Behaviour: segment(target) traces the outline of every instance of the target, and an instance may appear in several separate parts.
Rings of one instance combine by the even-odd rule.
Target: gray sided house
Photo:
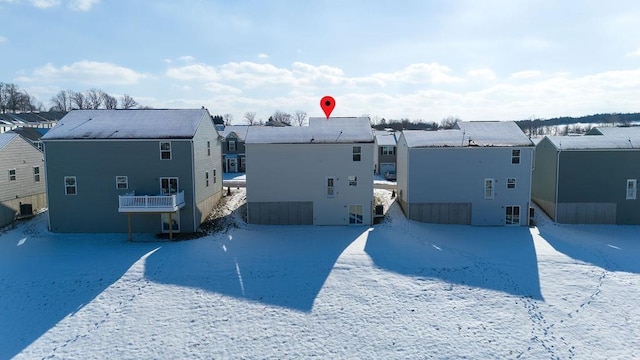
[[[368,118],[334,118],[318,120],[311,118],[309,127],[250,127],[246,138],[247,162],[246,180],[247,186],[248,222],[255,224],[328,225],[346,225],[371,224],[373,216],[373,153],[374,141]]]
[[[409,219],[422,222],[448,224],[468,224],[480,226],[528,225],[528,214],[530,205],[531,175],[534,150],[533,144],[514,122],[459,122],[455,129],[434,131],[408,130],[403,131],[398,141],[398,159],[397,174],[398,200],[405,214]]]
[[[14,221],[17,215],[29,215],[32,211],[46,207],[45,173],[44,168],[43,153],[20,135],[12,132],[0,134],[0,228]]]
[[[228,125],[221,131],[219,131],[222,137],[222,161],[223,171],[229,173],[244,172],[246,168],[245,141],[249,126],[245,125]]]
[[[73,110],[42,138],[45,148],[50,230],[54,232],[119,232],[154,233],[195,232],[222,195],[221,154],[220,140],[207,109],[191,110]]]
[[[392,131],[374,131],[375,139],[374,162],[374,170],[377,175],[385,175],[389,171],[396,171],[397,156],[396,151],[397,142],[396,133]]]
[[[591,131],[589,135],[579,136],[545,137],[537,144],[535,166],[533,173],[532,198],[555,222],[562,223],[593,224],[640,224],[640,200],[638,196],[638,182],[640,178],[640,128],[599,128]]]

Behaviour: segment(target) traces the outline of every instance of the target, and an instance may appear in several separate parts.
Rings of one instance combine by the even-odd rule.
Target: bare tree
[[[246,112],[244,115],[245,120],[247,121],[248,125],[253,126],[251,125],[256,125],[256,119],[255,121],[256,112],[250,111],[251,112]]]
[[[228,113],[223,115],[224,123],[224,125],[231,125],[231,123],[233,120],[233,115]]]
[[[117,99],[114,97],[106,93],[107,92],[100,91],[100,95],[102,100],[102,103],[106,109],[112,110],[117,108]]]
[[[303,126],[306,120],[307,114],[305,111],[300,110],[296,110],[293,116],[293,123],[299,126]]]
[[[460,118],[450,116],[441,120],[440,127],[442,129],[452,129],[459,120],[460,122]]]
[[[130,109],[138,107],[140,105],[134,99],[134,98],[127,94],[124,94],[121,99],[121,108],[126,109]]]
[[[88,89],[85,93],[85,97],[86,107],[88,109],[97,109],[101,108],[103,100],[102,95],[102,91],[94,88],[89,90]]]
[[[287,125],[291,125],[291,118],[292,118],[291,114],[286,113],[279,110],[276,110],[272,116],[271,115],[271,119],[275,122],[279,122]]]
[[[83,110],[81,109],[86,109],[86,98],[84,93],[82,92],[74,92],[72,91],[70,95],[71,105],[72,103],[72,108]]]
[[[71,101],[69,95],[71,92],[70,90],[66,91],[62,90],[50,99],[50,101],[52,104],[51,110],[67,112],[71,109]]]

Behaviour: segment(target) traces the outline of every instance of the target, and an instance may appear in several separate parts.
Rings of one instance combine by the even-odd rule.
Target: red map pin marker
[[[325,114],[327,118],[328,119],[336,104],[334,98],[330,96],[325,96],[320,100],[320,105]]]

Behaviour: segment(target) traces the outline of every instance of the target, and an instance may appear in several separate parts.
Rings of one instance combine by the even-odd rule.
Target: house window
[[[361,161],[361,146],[354,146],[353,149],[353,161]]]
[[[211,154],[211,146],[210,141],[207,141],[207,155],[210,156]]]
[[[393,146],[384,146],[382,147],[381,148],[381,155],[394,155],[395,153],[395,147]]]
[[[330,198],[335,197],[335,189],[334,185],[335,179],[332,177],[328,178],[327,179],[327,183],[326,181],[327,189],[327,197]]]
[[[34,167],[33,168],[34,182],[40,182],[40,167],[36,166]]]
[[[209,171],[205,171],[205,186],[208,187],[209,185]]]
[[[235,140],[229,140],[228,143],[228,151],[236,151],[236,144]]]
[[[116,189],[124,190],[128,189],[128,176],[116,176]]]
[[[349,185],[350,186],[357,186],[357,176],[350,176],[348,177]]]
[[[164,160],[171,160],[172,157],[171,152],[171,142],[160,142],[160,151],[161,159]]]
[[[515,149],[511,151],[511,163],[514,164],[520,164],[520,149]]]
[[[516,178],[507,178],[507,189],[515,189],[516,187]]]
[[[629,179],[627,180],[626,193],[626,198],[627,200],[631,200],[636,199],[637,195],[637,180],[635,179]]]
[[[519,225],[520,223],[520,206],[506,206],[505,209],[505,224],[508,225]]]
[[[355,205],[349,205],[349,224],[363,224],[363,216],[364,212],[363,209],[363,205],[359,204]]]
[[[217,174],[216,169],[213,169],[213,183],[215,184],[217,181]]]
[[[484,199],[494,199],[494,185],[495,179],[485,179],[484,182]]]
[[[66,176],[64,177],[65,189],[65,194],[68,195],[76,195],[77,193],[77,186],[76,177],[74,176]]]
[[[16,176],[16,169],[10,169],[9,172],[9,181],[16,181],[17,177]]]

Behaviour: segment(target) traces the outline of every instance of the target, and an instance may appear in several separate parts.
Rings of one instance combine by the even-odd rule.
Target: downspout
[[[195,182],[196,176],[195,172],[194,141],[192,137],[190,141],[191,149],[191,155],[192,169],[191,173],[192,177],[192,202],[193,232],[196,232],[198,226],[196,216],[196,180]]]
[[[555,196],[554,207],[555,205],[554,214],[554,220],[557,224],[558,220],[558,206],[559,180],[560,158],[561,149],[558,149],[557,153],[556,172]]]
[[[43,143],[43,154],[42,154],[44,162],[45,184],[45,190],[47,206],[48,210],[50,206],[49,199],[49,186],[50,182],[48,179],[48,173],[46,157],[45,152],[46,148],[46,144],[43,140],[42,145]],[[52,232],[50,215],[50,211],[47,210],[47,220],[48,230]]]

